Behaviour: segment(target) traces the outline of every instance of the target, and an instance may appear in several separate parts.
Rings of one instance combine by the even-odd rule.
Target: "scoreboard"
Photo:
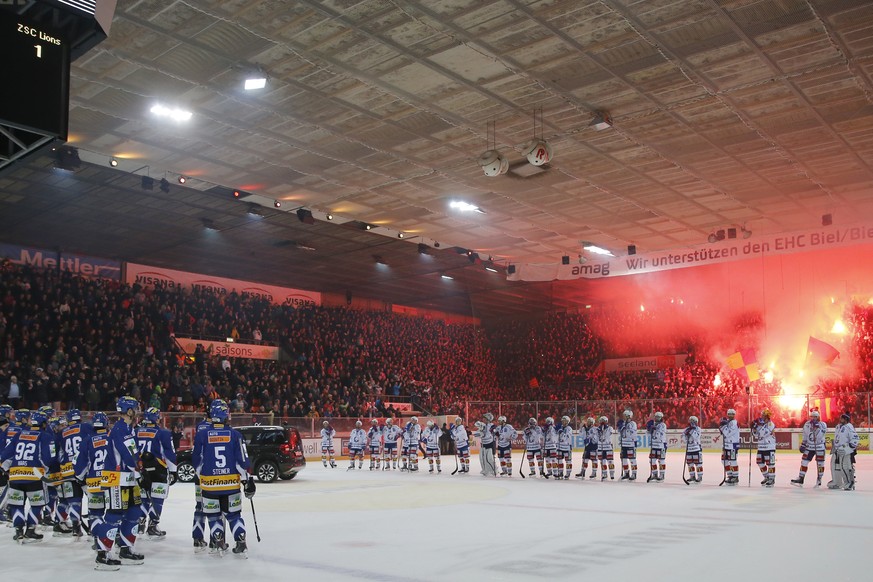
[[[27,14],[22,15],[0,10],[0,57],[3,63],[0,84],[0,122],[6,125],[58,137],[64,141],[67,137],[69,104],[70,46],[63,33],[28,18]]]

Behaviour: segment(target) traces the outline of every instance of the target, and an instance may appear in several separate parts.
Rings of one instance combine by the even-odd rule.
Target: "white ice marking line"
[[[635,511],[623,511],[577,508],[557,507],[491,502],[485,501],[479,505],[485,505],[542,510],[552,510],[565,512],[598,513],[614,515],[624,515],[654,517],[663,517],[673,519],[700,519],[694,516],[684,516],[668,513],[641,512]],[[771,525],[784,525],[819,528],[856,529],[873,531],[873,526],[868,526],[844,524],[830,524],[818,522],[808,522],[756,519],[745,518],[744,523],[759,523]],[[735,519],[716,517],[711,517],[710,520],[720,520],[735,523]]]

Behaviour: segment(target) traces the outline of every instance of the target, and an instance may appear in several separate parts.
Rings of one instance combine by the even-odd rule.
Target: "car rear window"
[[[266,445],[277,445],[285,443],[286,441],[285,435],[280,431],[269,431],[263,433],[261,439],[260,443]]]

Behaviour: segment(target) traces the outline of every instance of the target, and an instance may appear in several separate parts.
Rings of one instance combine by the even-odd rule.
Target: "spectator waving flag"
[[[810,370],[826,367],[832,365],[833,361],[841,354],[838,350],[829,344],[810,336],[808,342],[806,357],[804,367]]]
[[[743,349],[727,357],[727,363],[731,369],[736,371],[749,382],[752,382],[760,379],[760,375],[756,356],[754,350],[750,349]]]

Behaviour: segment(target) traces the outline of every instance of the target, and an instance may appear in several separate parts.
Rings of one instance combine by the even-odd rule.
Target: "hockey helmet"
[[[123,414],[127,414],[127,412],[132,411],[137,412],[139,409],[139,402],[134,398],[130,396],[125,396],[120,397],[117,401],[116,407],[116,411]]]
[[[811,417],[816,419],[820,419],[820,412],[817,410],[812,410],[810,414]]]
[[[410,418],[410,422],[414,424],[418,424],[419,420],[417,416],[413,416]]]
[[[356,421],[355,426],[356,428],[360,428],[362,427],[362,423],[359,419],[358,421]]]
[[[484,423],[480,421],[476,421],[474,424],[477,430],[481,430],[484,429],[485,425]]]
[[[378,425],[378,420],[374,418],[372,419],[371,420],[371,425],[375,426]]]
[[[106,428],[108,424],[108,419],[105,413],[101,412],[96,412],[92,418],[91,423],[94,428]]]
[[[565,426],[569,425],[570,421],[571,420],[569,416],[565,415],[561,417],[561,419],[562,424]]]
[[[44,413],[47,417],[48,418],[55,416],[55,411],[53,407],[48,405],[40,406],[37,410]]]
[[[502,415],[498,417],[498,422],[502,424],[505,424],[507,421],[507,417]]]
[[[601,416],[599,419],[599,423],[602,424],[608,424],[609,421],[607,417],[605,416]]]
[[[485,413],[483,417],[484,418],[486,422],[492,422],[494,418],[494,417],[492,413],[488,412],[489,413]]]
[[[323,421],[323,427],[327,428],[328,426],[329,428],[329,422],[327,421]]]
[[[56,416],[53,416],[48,419],[48,424],[51,429],[55,431],[60,430],[61,426],[60,418]]]
[[[428,428],[432,428],[434,426],[434,422],[432,420],[428,420],[426,424],[426,425]]]
[[[548,425],[552,425],[554,424],[554,420],[552,417],[548,417],[545,419],[545,423]]]
[[[659,411],[654,414],[654,416],[655,420],[660,422],[661,421],[663,420],[664,416],[665,415],[661,412]]]
[[[595,420],[593,417],[589,417],[586,419],[586,423],[589,427],[594,425],[595,424]]]
[[[454,421],[456,425],[459,425],[463,423],[463,418],[460,416],[456,416]]]
[[[528,421],[528,425],[532,427],[536,426],[537,422],[537,421],[535,418],[531,417]]]
[[[385,425],[387,426],[391,426],[393,423],[393,419],[390,417],[389,417],[385,419]]]
[[[697,425],[699,421],[698,417],[693,415],[689,417],[689,423],[693,425]]]
[[[68,411],[66,415],[68,422],[75,423],[81,421],[81,410],[73,408]]]
[[[2,404],[0,407],[0,418],[4,418],[9,419],[9,415],[15,411],[10,405],[6,404]]]
[[[30,425],[36,427],[40,427],[45,424],[48,420],[48,416],[44,412],[37,410],[30,414]]]
[[[28,409],[19,409],[15,411],[15,418],[17,422],[22,423],[27,422],[32,412]]]
[[[728,417],[734,417],[736,414],[736,410],[732,408],[730,409],[728,409],[726,413]]]
[[[229,415],[229,408],[226,402],[221,399],[216,399],[211,402],[209,415],[211,420],[218,422],[222,422],[226,421]]]
[[[841,414],[840,419],[841,423],[846,424],[850,422],[850,416],[848,413],[845,413]]]
[[[625,418],[629,420],[633,418],[633,412],[630,410],[628,409],[623,412],[624,419]]]
[[[161,411],[156,407],[149,407],[143,415],[143,420],[148,423],[156,424],[160,421]]]

